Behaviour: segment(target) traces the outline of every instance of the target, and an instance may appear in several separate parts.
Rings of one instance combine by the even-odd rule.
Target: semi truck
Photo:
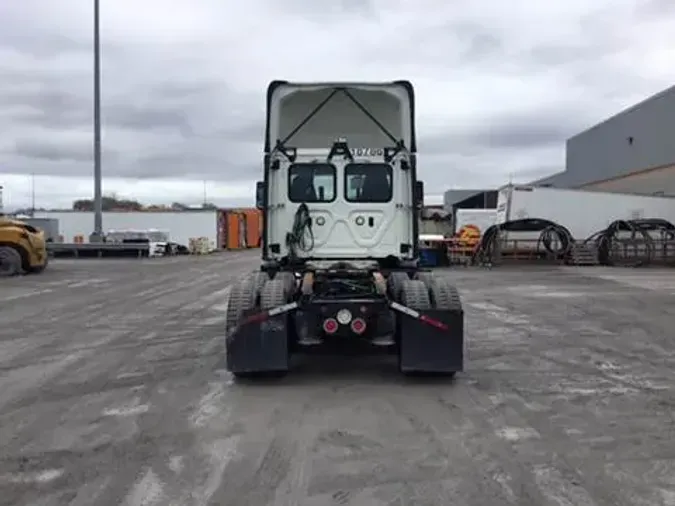
[[[238,378],[285,374],[290,368],[290,359],[293,354],[387,352],[397,355],[399,370],[405,374],[432,373],[453,376],[464,367],[464,316],[460,295],[449,279],[419,268],[419,219],[425,189],[417,174],[414,88],[409,81],[378,82],[318,82],[302,83],[277,80],[268,85],[262,181],[256,185],[256,204],[263,214],[261,265],[232,286],[227,310],[226,329],[227,368]]]

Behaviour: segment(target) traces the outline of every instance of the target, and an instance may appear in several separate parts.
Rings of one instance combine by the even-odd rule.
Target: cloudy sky
[[[329,0],[323,2],[304,0],[101,0],[105,192],[149,202],[201,202],[206,184],[208,199],[224,205],[253,204],[254,181],[260,177],[265,87],[270,80],[368,80],[411,79],[417,88],[420,167],[427,189],[500,186],[509,179],[528,181],[564,168],[564,139],[675,83],[675,3],[671,0],[510,0]],[[92,195],[92,0],[14,0],[0,2],[0,179],[7,207],[29,205],[33,173],[37,206],[70,206],[72,200]]]

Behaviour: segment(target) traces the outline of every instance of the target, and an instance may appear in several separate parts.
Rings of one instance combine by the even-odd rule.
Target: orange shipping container
[[[246,246],[249,248],[260,248],[262,217],[261,212],[255,208],[251,209],[244,209],[242,211],[246,218]]]
[[[227,235],[227,211],[223,209],[220,209],[218,214],[217,223],[217,239],[218,249],[222,250],[226,249],[227,245],[226,241]]]
[[[245,228],[246,224],[244,215],[236,211],[228,211],[226,218],[227,225],[226,240],[227,249],[240,249],[245,247]]]

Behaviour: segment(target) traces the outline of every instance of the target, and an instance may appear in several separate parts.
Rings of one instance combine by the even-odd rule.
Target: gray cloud
[[[169,106],[161,104],[156,104],[148,103],[141,106],[130,104],[117,103],[113,104],[106,108],[105,119],[106,124],[124,129],[137,130],[170,129],[174,129],[180,132],[183,137],[189,137],[193,135],[193,132],[188,115],[182,108]]]
[[[15,144],[14,154],[29,159],[59,162],[65,161],[70,162],[83,162],[92,160],[91,145],[87,146],[83,144],[67,145],[64,143],[57,144],[48,142],[46,140],[20,139]]]
[[[83,97],[69,92],[52,89],[46,89],[30,92],[26,90],[9,92],[4,93],[0,98],[0,107],[19,107],[24,106],[21,111],[14,114],[15,121],[28,123],[59,130],[80,127],[86,124],[91,124],[92,118],[92,103]]]
[[[215,0],[175,0],[171,10],[157,0],[147,0],[141,5],[122,0],[105,4],[102,21],[103,71],[104,172],[107,178],[177,178],[246,184],[260,177],[266,82],[279,78],[303,80],[352,79],[374,80],[410,78],[417,86],[421,171],[429,189],[462,184],[466,186],[501,185],[510,174],[536,178],[563,169],[565,139],[670,83],[667,67],[647,58],[675,46],[675,35],[662,24],[672,12],[672,2],[657,0],[569,4],[565,9],[552,4],[533,12],[526,1],[507,4],[421,0],[417,4],[362,0],[321,3],[298,0],[251,0],[243,12]],[[21,3],[5,2],[0,8],[0,166],[11,172],[90,177],[92,166],[92,84],[91,7],[89,3],[27,0]]]
[[[28,33],[22,32],[16,26],[11,30],[4,30],[0,35],[0,44],[6,47],[10,47],[22,53],[27,56],[31,56],[38,60],[49,60],[63,55],[69,53],[81,54],[92,51],[92,42],[79,41],[62,34],[45,34],[37,38]]]
[[[554,146],[562,146],[567,138],[578,132],[583,124],[582,116],[576,115],[567,108],[558,111],[543,109],[526,114],[512,114],[494,117],[489,120],[471,125],[462,125],[445,133],[432,136],[423,136],[420,141],[420,151],[436,155],[452,152],[462,155],[471,156],[492,155],[511,156],[511,152],[516,151],[524,154],[529,150],[537,150]]]
[[[325,23],[331,21],[341,20],[357,17],[371,20],[379,18],[379,9],[375,2],[371,0],[337,0],[330,2],[317,2],[305,0],[288,0],[272,7],[278,9],[282,12],[291,13],[295,15],[304,17],[318,23]]]
[[[452,22],[443,26],[435,33],[429,33],[430,37],[436,36],[437,37],[445,32],[446,36],[451,35],[456,39],[460,47],[460,60],[467,62],[473,62],[497,56],[504,50],[504,42],[499,37],[492,33],[479,23],[469,22]]]
[[[636,4],[634,8],[636,15],[649,18],[654,17],[662,18],[665,16],[671,16],[675,14],[675,3],[669,0],[644,0]]]
[[[489,143],[493,149],[528,149],[560,144],[577,131],[579,124],[578,118],[570,117],[571,110],[560,111],[553,113],[544,109],[535,114],[527,115],[517,115],[501,119],[497,119],[483,131],[474,136],[474,143],[479,144]]]

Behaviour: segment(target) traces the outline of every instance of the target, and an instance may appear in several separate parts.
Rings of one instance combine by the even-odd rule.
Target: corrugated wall
[[[581,186],[606,187],[605,182],[621,176],[633,176],[644,170],[675,165],[675,143],[672,139],[675,128],[675,85],[635,105],[568,139],[566,143],[566,167],[565,171],[532,182],[531,184],[550,185],[557,187],[576,188]],[[626,179],[621,183],[614,183],[608,187],[621,187],[621,191],[637,191],[624,186]],[[646,181],[641,175],[639,181]]]
[[[569,139],[566,146],[566,181],[571,187],[591,182],[603,180],[653,167],[660,167],[675,164],[675,143],[672,138],[675,127],[675,86],[644,100],[636,105]]]

